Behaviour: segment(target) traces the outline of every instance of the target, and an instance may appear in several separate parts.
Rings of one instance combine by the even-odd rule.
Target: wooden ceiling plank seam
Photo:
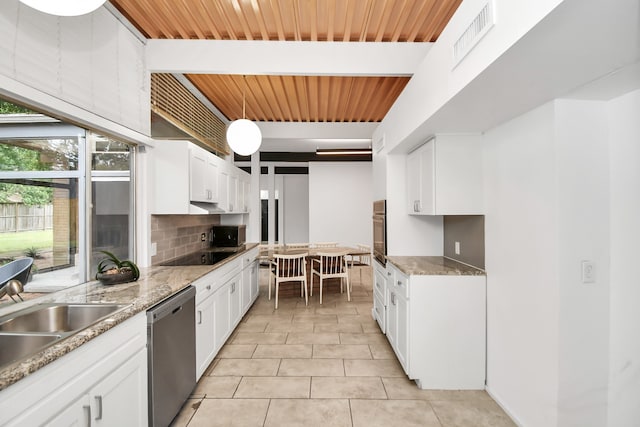
[[[258,0],[251,0],[252,9],[256,20],[260,29],[261,36],[262,40],[268,41],[270,38],[264,16],[265,14]]]
[[[393,7],[389,7],[390,3],[386,0],[384,0],[382,13],[381,14],[381,20],[378,26],[377,35],[375,41],[380,42],[385,41],[385,35],[386,29],[388,25],[389,20],[393,11]]]
[[[351,100],[352,93],[355,77],[350,77],[345,79],[345,89],[343,90],[342,99],[340,103],[340,108],[339,117],[343,118],[342,122],[351,122],[351,118],[348,113]]]
[[[384,95],[381,100],[381,109],[385,111],[385,115],[391,107],[406,85],[410,79],[407,77],[388,77],[387,80],[387,86],[384,91]]]
[[[243,83],[245,84],[246,102],[246,118],[253,121],[265,121],[265,117],[268,116],[263,108],[263,104],[259,100],[261,99],[260,95],[261,89],[260,84],[256,82],[255,76],[243,76]]]
[[[168,18],[169,16],[175,17],[177,14],[179,19],[171,19],[170,21],[172,25],[171,27],[173,31],[172,38],[190,39],[188,31],[183,26],[184,21],[185,21],[180,8],[174,9],[176,8],[172,8],[170,4],[167,4],[167,0],[160,0],[160,8],[163,12],[163,15]],[[176,38],[176,32],[180,36]]]
[[[457,8],[462,0],[451,0],[444,2],[444,1],[439,3],[430,21],[433,24],[429,26],[429,30],[425,37],[425,41],[435,42],[439,36],[440,32],[442,31],[436,23],[443,21],[446,24]],[[441,26],[444,28],[444,25]]]
[[[360,42],[364,42],[368,41],[368,34],[372,19],[373,11],[373,2],[376,0],[367,0],[366,7],[366,13],[364,22],[362,27],[360,30],[360,36],[358,40]]]
[[[268,102],[269,105],[273,111],[270,121],[283,121],[282,119],[284,116],[282,108],[280,102]],[[275,78],[274,76],[267,76],[266,83],[270,92],[269,96],[265,95],[265,99],[277,100],[276,90],[274,86],[274,82]]]
[[[336,98],[335,104],[333,108],[334,114],[333,121],[344,122],[348,121],[341,110],[342,110],[341,106],[346,104],[348,97],[348,89],[351,81],[354,78],[350,76],[348,77],[340,77],[338,83],[339,85]]]
[[[328,21],[327,30],[327,36],[326,40],[332,43],[335,39],[335,24],[336,4],[336,0],[327,0],[327,17]]]
[[[359,122],[375,121],[368,119],[372,114],[365,111],[369,107],[375,107],[377,103],[375,99],[374,100],[375,93],[367,89],[372,80],[372,77],[362,77],[357,80],[355,101],[356,100],[359,108],[354,109],[354,121]]]
[[[310,12],[312,17],[311,22],[311,41],[318,41],[318,33],[319,13],[318,4],[317,0],[311,0],[310,2],[312,6]]]
[[[243,76],[237,75],[222,75],[218,82],[218,87],[215,91],[221,93],[226,93],[226,102],[230,114],[228,118],[231,120],[235,120],[245,118],[245,115],[243,109],[243,93],[242,80]]]
[[[214,0],[214,4],[218,12],[220,18],[228,36],[227,36],[229,40],[239,40],[238,33],[237,35],[236,29],[231,20],[225,8],[224,4],[219,1],[221,0]],[[217,22],[213,25],[219,25]]]
[[[152,22],[156,25],[160,35],[159,39],[160,38],[170,39],[174,39],[174,31],[161,6],[159,7],[149,4],[150,9],[150,14],[149,16],[153,17]]]
[[[192,23],[191,27],[195,33],[196,39],[208,39],[203,29],[208,27],[202,20],[202,10],[198,7],[199,3],[198,1],[191,0],[188,7],[185,6],[185,2],[178,2],[178,7],[182,9],[184,16],[188,17],[188,22]]]
[[[278,34],[278,41],[285,41],[286,39],[281,11],[279,7],[279,2],[276,0],[270,0],[271,11],[273,9],[274,17],[276,22],[276,26]]]
[[[301,19],[299,4],[297,0],[290,0],[292,8],[293,14],[292,12],[293,23],[294,37],[296,41],[302,41]]]
[[[310,121],[314,122],[318,122],[318,106],[317,102],[318,98],[317,91],[317,76],[306,76],[305,78],[306,82],[308,103],[309,107],[309,115]]]
[[[187,75],[187,77],[200,91],[227,119],[232,120],[238,119],[242,117],[241,93],[239,97],[237,84],[233,81],[233,76],[225,75]]]
[[[152,24],[152,22],[147,19],[151,15],[150,11],[145,10],[146,3],[136,3],[123,5],[121,1],[114,1],[111,2],[116,8],[131,24],[147,38],[159,38],[158,33]],[[155,31],[152,35],[149,31]]]
[[[300,81],[303,80],[302,76],[290,76],[292,81],[292,88],[294,95],[295,102],[294,115],[294,121],[299,122],[305,122],[304,103],[302,94],[300,88]],[[288,96],[291,97],[291,95]]]
[[[206,1],[202,0],[198,0],[197,4],[199,5],[198,9],[206,19],[203,18],[204,22],[205,32],[209,31],[211,34],[211,39],[218,40],[223,40],[223,37],[215,23],[216,19],[211,8],[211,2]]]
[[[423,40],[416,40],[418,36],[420,29],[424,27],[425,23],[428,22],[428,17],[430,13],[434,6],[435,0],[425,1],[418,3],[418,10],[411,14],[413,19],[408,20],[406,24],[406,28],[408,28],[408,32],[406,40],[408,42],[425,41]]]
[[[292,95],[295,94],[295,86],[293,82],[294,76],[282,76],[282,78],[284,89],[284,98],[283,102],[287,107],[288,116],[286,116],[286,121],[296,121],[295,116],[296,105],[299,101]]]
[[[355,0],[345,0],[347,7],[347,12],[345,18],[345,24],[343,36],[343,42],[347,42],[351,41],[352,37],[351,31],[354,23],[353,23],[355,12],[356,4]],[[356,41],[357,39],[360,37],[356,37]]]
[[[297,88],[299,102],[301,111],[301,122],[311,122],[310,116],[309,101],[308,97],[307,80],[308,80],[305,76],[301,76],[296,80],[298,89]]]
[[[391,32],[391,42],[398,42],[402,41],[402,31],[403,25],[406,21],[410,12],[411,8],[412,0],[403,0],[397,17],[395,21],[392,25]]]
[[[238,0],[232,0],[231,4],[232,2],[234,12],[234,16],[239,23],[242,29],[244,36],[242,39],[247,40],[253,40],[253,35],[250,27],[248,23],[248,19],[246,15],[246,11],[244,7],[240,4]]]
[[[287,103],[286,96],[286,91],[285,84],[283,78],[286,76],[271,76],[272,85],[274,89],[275,97],[273,103],[277,104],[281,112],[280,116],[276,118],[276,121],[287,121],[286,117],[290,116],[290,111]]]

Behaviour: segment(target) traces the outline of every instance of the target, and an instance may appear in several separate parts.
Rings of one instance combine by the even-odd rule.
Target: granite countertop
[[[408,275],[486,275],[485,271],[441,256],[388,256],[385,258],[401,271]]]
[[[155,266],[140,269],[140,277],[136,282],[114,285],[104,285],[96,281],[81,284],[22,303],[0,308],[0,317],[36,304],[49,303],[105,303],[128,304],[127,308],[117,312],[92,326],[67,337],[31,356],[15,362],[0,369],[0,390],[4,389],[117,325],[155,305],[159,302],[189,286],[192,282],[239,257],[243,253],[254,248],[258,244],[247,244],[245,250],[214,265],[169,267]]]

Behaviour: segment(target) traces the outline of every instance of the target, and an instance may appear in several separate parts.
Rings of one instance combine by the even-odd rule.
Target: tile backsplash
[[[444,232],[444,256],[478,268],[485,269],[485,248],[484,215],[460,215],[458,216],[444,216],[443,224]],[[460,254],[455,254],[456,242],[459,242]]]
[[[180,256],[203,249],[208,247],[208,240],[209,232],[212,226],[220,224],[220,215],[151,215],[151,243],[157,243],[157,254],[151,258],[151,264],[156,265]],[[204,232],[206,236],[206,240],[202,243],[201,236]]]

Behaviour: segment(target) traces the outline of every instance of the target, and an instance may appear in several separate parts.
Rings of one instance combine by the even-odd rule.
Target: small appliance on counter
[[[210,232],[210,247],[238,247],[244,245],[246,242],[246,225],[215,225]]]

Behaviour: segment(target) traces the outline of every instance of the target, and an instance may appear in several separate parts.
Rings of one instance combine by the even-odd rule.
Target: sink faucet
[[[24,301],[19,292],[23,292],[24,290],[23,284],[18,280],[17,279],[13,279],[9,281],[8,281],[6,285],[6,292],[10,297],[13,301],[14,303],[18,303],[15,298],[14,300],[14,295],[17,295],[19,297],[20,301]]]

